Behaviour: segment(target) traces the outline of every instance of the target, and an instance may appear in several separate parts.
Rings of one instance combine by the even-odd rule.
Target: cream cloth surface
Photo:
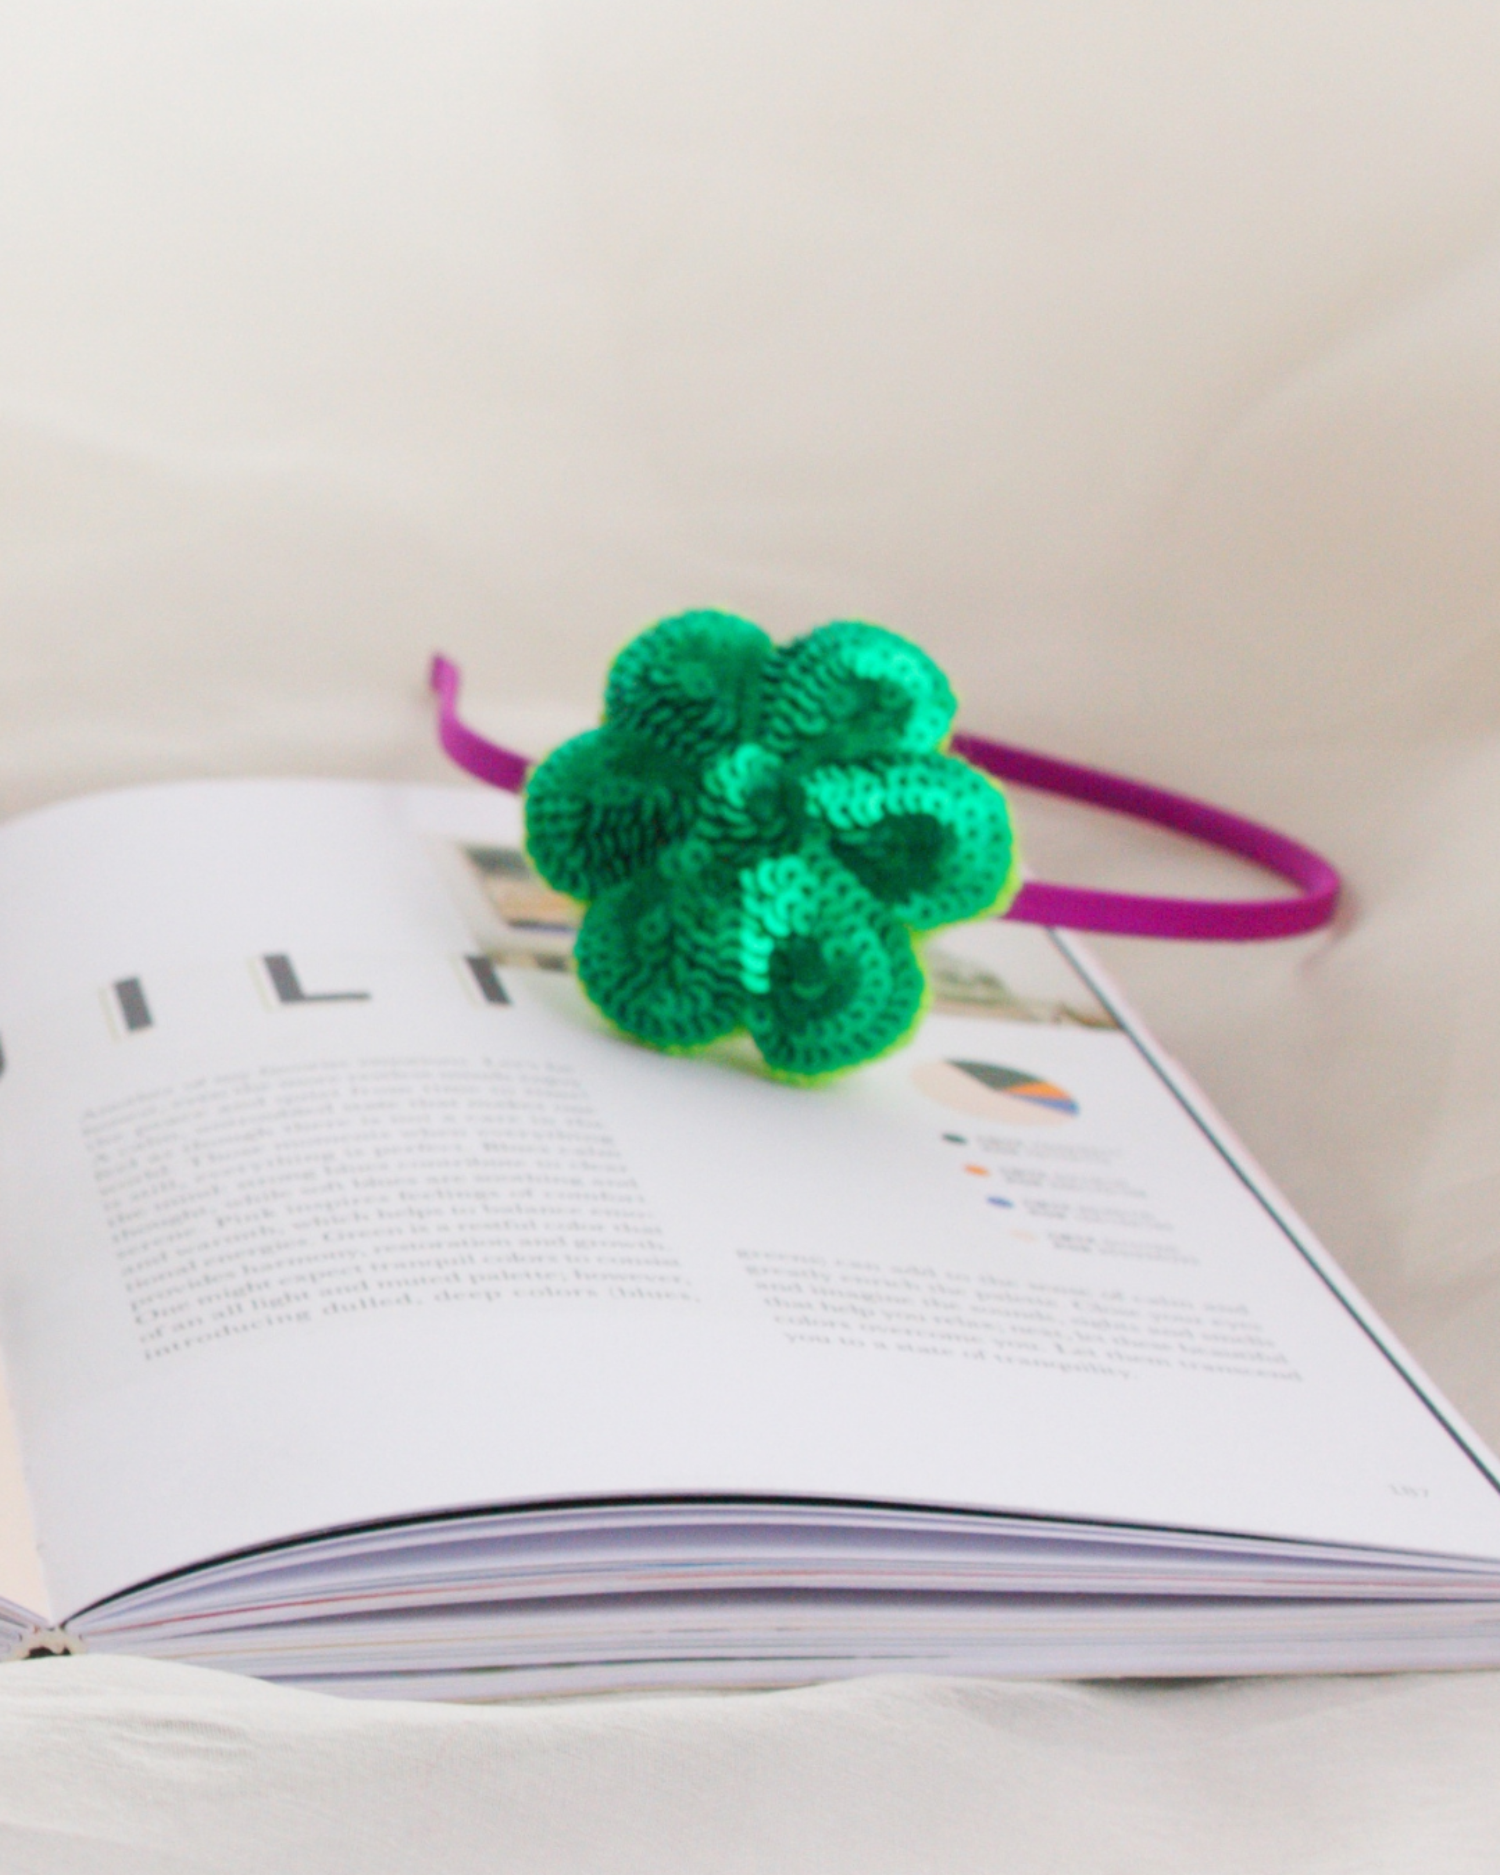
[[[588,1871],[590,1875],[910,1875],[916,1871],[1093,1871],[1139,1875],[1177,1868],[1231,1875],[1291,1867],[1310,1875],[1492,1869],[1500,1822],[1500,1674],[1120,1687],[885,1678],[781,1693],[482,1709],[334,1701],[180,1667],[84,1658],[0,1669],[0,1863],[10,1875],[261,1875],[271,1869],[318,1875]]]
[[[420,686],[431,649],[464,659],[476,722],[536,750],[584,716],[609,652],[653,616],[696,603],[738,608],[780,633],[855,614],[919,636],[955,675],[971,728],[1126,769],[1284,825],[1346,866],[1351,895],[1336,932],[1264,949],[1100,943],[1099,954],[1382,1312],[1493,1444],[1500,1424],[1500,14],[1477,0],[1106,0],[1101,4],[816,0],[709,9],[685,0],[74,1],[0,4],[0,502],[0,803],[8,812],[89,787],[208,772],[441,776]],[[1500,1833],[1500,1675],[1094,1687],[887,1680],[775,1694],[467,1709],[344,1703],[162,1665],[88,1659],[0,1667],[0,1869],[45,1875],[101,1870],[912,1871],[1493,1870]],[[1035,864],[1102,883],[1236,889],[1233,870],[1152,837],[1023,802]]]

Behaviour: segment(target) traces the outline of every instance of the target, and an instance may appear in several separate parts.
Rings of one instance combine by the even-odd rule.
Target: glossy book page
[[[232,1551],[336,1527],[467,1507],[685,1493],[909,1503],[1500,1559],[1500,1500],[1483,1459],[1443,1417],[1308,1242],[1281,1220],[1190,1102],[1048,933],[999,923],[940,934],[929,949],[932,1011],[905,1049],[821,1089],[773,1082],[738,1043],[689,1060],[655,1055],[609,1033],[568,973],[571,910],[528,874],[513,801],[477,792],[345,783],[225,782],[135,790],[47,810],[0,830],[0,1331],[51,1605],[69,1614],[138,1582]]]

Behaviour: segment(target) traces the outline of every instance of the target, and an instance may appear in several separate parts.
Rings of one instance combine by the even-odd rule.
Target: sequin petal
[[[949,731],[957,704],[944,673],[922,649],[882,627],[847,620],[826,625],[775,650],[765,669],[759,738],[773,753],[808,767],[874,755],[934,751]]]
[[[695,772],[746,737],[765,665],[774,651],[770,637],[752,622],[721,612],[697,611],[664,620],[627,644],[611,667],[605,695],[605,721],[647,737]]]
[[[693,780],[655,744],[630,732],[607,728],[588,732],[560,746],[528,778],[526,797],[527,850],[535,868],[555,890],[587,900],[652,864],[660,851],[683,832],[693,809]]]
[[[628,1033],[654,1046],[681,1050],[701,1046],[743,1026],[745,998],[737,969],[740,910],[734,899],[691,881],[670,880],[654,869],[609,889],[589,905],[575,947],[576,966],[585,989],[604,1015]]]
[[[1013,824],[1004,795],[987,776],[955,757],[931,754],[824,767],[803,778],[804,797],[810,810],[829,830],[831,851],[898,920],[921,931],[1003,909],[1018,884]]]
[[[781,1074],[811,1078],[832,1073],[886,1052],[906,1037],[921,1009],[925,982],[908,935],[891,913],[870,896],[850,872],[826,856],[781,855],[746,873],[741,887],[745,913],[741,939],[744,977],[750,995],[744,1021],[768,1066]]]

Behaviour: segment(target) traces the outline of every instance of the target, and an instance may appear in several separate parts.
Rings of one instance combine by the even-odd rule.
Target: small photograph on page
[[[573,946],[580,914],[575,902],[552,890],[536,875],[523,851],[515,846],[466,844],[457,847],[471,883],[477,887],[489,915],[486,948],[496,963],[507,966],[559,971],[571,970]]]
[[[1005,1022],[1106,1029],[1118,1028],[1117,1022],[1044,928],[990,920],[942,931],[922,948],[931,990],[930,1013],[966,1017],[985,1016]]]

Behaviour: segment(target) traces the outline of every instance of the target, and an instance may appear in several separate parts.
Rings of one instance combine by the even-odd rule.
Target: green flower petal
[[[859,622],[838,622],[821,628],[774,651],[762,683],[762,721],[758,737],[772,752],[806,767],[879,755],[936,750],[950,729],[957,703],[943,671],[917,646],[882,628]]]
[[[610,672],[605,695],[605,722],[637,731],[695,769],[745,737],[772,641],[758,626],[732,615],[702,610],[666,620],[637,637],[620,652]]]
[[[733,895],[717,894],[697,882],[669,879],[655,869],[608,889],[587,909],[575,947],[575,962],[584,987],[601,1011],[622,1030],[656,1047],[680,1049],[701,1046],[742,1026],[745,1000],[739,972],[740,909]]]
[[[578,736],[560,747],[528,777],[525,802],[528,853],[535,868],[553,889],[587,900],[653,863],[658,853],[683,832],[694,809],[694,780],[674,759],[645,737],[610,726]]]
[[[742,876],[742,972],[750,997],[744,1020],[769,1068],[796,1077],[816,1077],[846,1068],[885,1052],[906,1037],[920,1012],[925,982],[907,935],[895,918],[860,886],[850,873],[827,856],[783,855],[763,861]]]
[[[1002,906],[1018,883],[1014,830],[1005,796],[987,776],[955,757],[933,754],[824,767],[803,778],[806,804],[830,830],[830,850],[899,921],[921,930],[968,919]]]

